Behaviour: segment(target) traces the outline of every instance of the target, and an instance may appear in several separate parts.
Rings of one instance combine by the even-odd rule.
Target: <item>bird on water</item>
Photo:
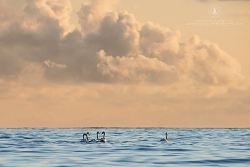
[[[165,136],[165,138],[163,138],[159,141],[164,141],[168,142],[168,133],[166,131]]]

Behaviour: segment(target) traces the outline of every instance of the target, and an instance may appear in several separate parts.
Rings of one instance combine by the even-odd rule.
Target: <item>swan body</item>
[[[164,142],[168,142],[168,140],[164,138],[163,137],[160,141]]]
[[[159,141],[168,142],[168,133],[166,131],[165,136],[165,138],[163,138]]]
[[[89,143],[92,143],[97,141],[95,139],[91,139],[90,141],[89,139]]]
[[[108,142],[107,141],[107,140],[102,138],[98,141],[102,143]]]
[[[99,132],[97,132],[97,142],[105,143],[107,141],[105,137],[105,135],[106,135],[104,131],[102,133],[103,137],[99,139],[98,136]]]
[[[89,137],[88,139],[88,143],[92,143],[97,141],[94,139],[89,140]],[[91,133],[87,132],[87,136],[91,135],[89,134]]]

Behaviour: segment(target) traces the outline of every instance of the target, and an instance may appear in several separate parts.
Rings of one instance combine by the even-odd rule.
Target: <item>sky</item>
[[[248,63],[250,59],[250,1],[240,0],[115,0],[0,0],[0,127],[221,127],[250,127],[250,67]]]

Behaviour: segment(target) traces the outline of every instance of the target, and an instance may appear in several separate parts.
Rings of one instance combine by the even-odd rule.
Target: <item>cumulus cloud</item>
[[[183,70],[188,71],[189,77],[197,83],[205,84],[210,85],[222,85],[220,86],[231,84],[235,84],[243,79],[243,76],[241,72],[241,68],[235,59],[219,48],[219,46],[214,43],[207,41],[202,40],[197,36],[193,36],[187,43],[182,46],[179,54],[184,57],[184,63],[182,64]]]
[[[181,40],[181,32],[171,30],[150,22],[148,23],[142,23],[137,20],[134,15],[125,11],[118,12],[112,11],[113,7],[108,5],[111,1],[107,1],[95,0],[88,4],[84,4],[78,13],[79,21],[81,27],[80,31],[71,24],[72,12],[72,8],[69,0],[42,0],[34,1],[28,0],[24,9],[19,11],[16,15],[7,11],[1,12],[0,18],[1,20],[0,35],[0,77],[14,78],[24,74],[25,68],[31,64],[40,64],[39,71],[45,80],[54,81],[60,80],[76,82],[129,82],[136,83],[138,82],[170,85],[187,82],[199,86],[217,86],[226,87],[236,85],[243,78],[239,64],[216,44],[208,41],[203,40],[196,36],[186,41]]]
[[[60,26],[64,28],[64,32],[66,33],[70,31],[74,28],[72,25],[71,18],[72,20],[72,9],[71,2],[68,0],[35,0],[37,1],[31,0],[27,0],[27,4],[24,10],[25,10],[26,14],[27,14],[32,17],[48,17],[54,19],[58,22]]]
[[[156,57],[161,59],[166,58],[171,59],[172,55],[177,55],[175,54],[179,51],[180,43],[180,39],[181,35],[180,32],[176,31],[172,31],[166,28],[164,28],[156,24],[152,23],[147,23],[142,26],[142,27],[140,31],[140,47],[144,55],[148,57]]]
[[[117,0],[92,0],[91,3],[83,4],[78,12],[79,22],[81,26],[82,33],[86,33],[95,31],[98,27],[102,19],[107,13],[112,11],[114,7],[117,2]]]
[[[138,24],[134,16],[126,12],[122,12],[120,13],[115,13],[108,15],[104,17],[100,24],[100,26],[96,32],[90,34],[86,37],[87,43],[88,41],[90,45],[97,47],[97,50],[104,50],[113,56],[118,56],[127,55],[136,51],[139,41],[139,29]]]
[[[175,69],[175,67],[162,62],[155,58],[148,58],[142,55],[128,56],[115,56],[117,57],[106,55],[105,51],[100,51],[98,54],[99,60],[99,64],[97,65],[98,69],[102,72],[103,75],[107,75],[108,76],[114,80],[129,81],[134,81],[138,82],[143,81],[148,81],[153,82],[164,83],[172,81],[176,81],[178,75]]]

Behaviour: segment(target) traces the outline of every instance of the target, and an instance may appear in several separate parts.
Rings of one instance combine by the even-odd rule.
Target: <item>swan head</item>
[[[106,133],[104,131],[102,132],[103,138],[105,138]]]
[[[168,139],[168,133],[166,131],[165,136],[166,134],[166,139]]]
[[[90,134],[88,131],[86,134],[86,139],[88,140],[90,138],[88,138]]]

